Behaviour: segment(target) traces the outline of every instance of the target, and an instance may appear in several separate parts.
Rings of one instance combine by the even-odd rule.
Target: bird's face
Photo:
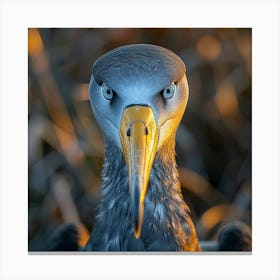
[[[101,128],[106,139],[113,143],[122,150],[128,170],[129,178],[129,185],[135,219],[135,237],[140,237],[144,208],[144,201],[151,169],[157,152],[173,137],[174,138],[188,100],[188,85],[185,73],[185,66],[178,56],[166,49],[151,45],[129,45],[114,50],[99,58],[94,65],[89,87],[90,100],[93,111],[98,123]]]

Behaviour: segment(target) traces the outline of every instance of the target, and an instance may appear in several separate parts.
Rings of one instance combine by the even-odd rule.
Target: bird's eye
[[[103,95],[105,99],[110,100],[112,100],[114,96],[114,91],[107,86],[107,85],[103,83],[101,86],[101,90]]]
[[[174,95],[176,90],[176,86],[174,82],[173,81],[170,85],[163,90],[163,96],[166,100],[171,99]]]

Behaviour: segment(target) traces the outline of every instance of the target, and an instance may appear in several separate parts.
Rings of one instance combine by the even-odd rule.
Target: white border
[[[1,1],[1,141],[1,238],[0,279],[149,279],[279,279],[279,235],[279,117],[279,1],[152,1],[137,2],[103,1],[15,1]],[[28,255],[27,250],[27,27],[123,27],[253,27],[253,255],[166,255],[113,255],[109,256],[99,255]]]

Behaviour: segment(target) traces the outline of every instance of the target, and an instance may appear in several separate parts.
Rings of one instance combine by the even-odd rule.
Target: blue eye
[[[166,100],[171,99],[174,95],[176,90],[176,86],[174,82],[173,81],[170,85],[163,90],[163,96]]]
[[[101,91],[105,99],[110,100],[112,100],[114,96],[114,94],[113,90],[108,87],[104,82],[101,86]]]

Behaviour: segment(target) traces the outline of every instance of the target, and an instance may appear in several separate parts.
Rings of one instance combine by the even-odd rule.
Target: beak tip
[[[137,213],[134,218],[134,235],[136,239],[140,239],[139,238],[141,234],[141,225],[142,221],[141,219],[138,215],[138,213]],[[139,221],[141,220],[141,222]]]
[[[136,239],[139,239],[141,234],[141,230],[139,229],[140,228],[135,226],[134,231],[134,235]]]

